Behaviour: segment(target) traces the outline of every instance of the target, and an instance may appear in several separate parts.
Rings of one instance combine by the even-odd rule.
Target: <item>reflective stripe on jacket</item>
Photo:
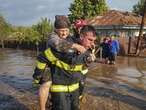
[[[38,56],[37,61],[37,63],[35,71],[36,73],[41,74],[41,72],[43,72],[47,64],[50,68],[52,83],[56,85],[70,85],[78,83],[87,72],[88,70],[84,68],[83,63],[73,64],[75,65],[69,64],[61,60],[54,55],[55,51],[54,51],[50,48],[49,48],[46,50]],[[73,60],[76,61],[80,60],[79,63],[80,61],[84,59],[86,59],[82,57],[87,57],[87,55],[83,55],[77,60]],[[85,61],[82,61],[83,62]]]
[[[49,61],[53,63],[52,64],[56,65],[56,66],[65,70],[74,71],[82,71],[83,65],[79,65],[71,66],[68,64],[62,61],[55,57],[51,51],[50,47],[49,49],[46,50],[45,53],[46,56]]]
[[[78,65],[72,66],[62,61],[55,57],[51,51],[51,49],[49,48],[45,51],[45,55],[50,62],[54,65],[67,71],[80,72],[84,75],[85,74],[88,72],[88,69],[83,69],[83,65]],[[46,63],[43,63],[39,61],[37,61],[37,68],[42,69],[44,69],[46,65]]]

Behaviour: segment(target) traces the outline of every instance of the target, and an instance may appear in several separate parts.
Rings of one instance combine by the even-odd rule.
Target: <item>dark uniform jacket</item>
[[[47,49],[42,53],[38,56],[37,60],[37,64],[34,75],[32,76],[36,79],[39,79],[44,71],[44,70],[46,67],[47,64],[50,68],[51,76],[52,83],[56,85],[69,85],[74,84],[79,82],[83,74],[84,74],[88,71],[87,70],[84,64],[87,62],[87,57],[89,57],[89,52],[87,52],[84,54],[78,55],[77,51],[70,49],[67,50],[67,52],[61,52],[57,50],[56,49],[56,48],[51,47]]]

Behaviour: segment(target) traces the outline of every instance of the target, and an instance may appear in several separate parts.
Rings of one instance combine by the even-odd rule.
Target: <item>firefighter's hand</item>
[[[32,83],[35,84],[39,84],[40,80],[34,79],[33,79]]]
[[[86,51],[85,47],[75,43],[72,45],[72,48],[77,49],[77,51],[79,51],[81,53],[87,52]]]
[[[87,57],[87,61],[88,63],[93,62],[97,59],[96,58],[95,54],[91,54]]]
[[[38,86],[40,83],[41,78],[41,74],[40,74],[36,72],[36,73],[33,74],[33,81],[32,82],[33,86]]]
[[[33,87],[38,87],[40,84],[40,80],[36,79],[33,79],[32,83]]]

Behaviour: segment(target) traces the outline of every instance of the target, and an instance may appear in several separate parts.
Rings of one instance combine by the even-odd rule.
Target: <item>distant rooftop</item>
[[[111,10],[109,11],[105,14],[102,16],[98,16],[93,18],[89,20],[88,21],[89,24],[94,25],[104,25],[102,26],[107,25],[140,25],[141,23],[142,16],[141,18],[141,16],[137,16],[136,14],[129,12],[124,12],[115,10]]]

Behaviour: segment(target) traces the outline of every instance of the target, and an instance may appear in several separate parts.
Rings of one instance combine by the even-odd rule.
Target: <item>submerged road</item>
[[[117,60],[116,65],[110,65],[98,63],[91,64],[90,70],[87,77],[87,82],[85,92],[87,97],[86,102],[83,102],[82,109],[85,110],[112,110],[146,110],[146,59],[142,58],[130,57],[118,57]],[[0,49],[0,105],[0,110],[37,110],[38,106],[38,100],[37,102],[38,95],[37,90],[38,88],[33,87],[31,83],[33,71],[35,64],[36,53],[33,51],[14,49]]]

